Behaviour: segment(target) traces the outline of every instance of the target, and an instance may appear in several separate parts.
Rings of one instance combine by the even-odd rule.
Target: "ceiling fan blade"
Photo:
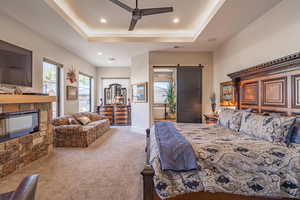
[[[138,20],[133,18],[132,18],[129,29],[129,31],[133,31],[135,27]]]
[[[134,11],[133,10],[133,9],[125,4],[118,0],[110,0],[111,2],[126,10],[130,12]]]
[[[141,12],[143,16],[150,15],[152,15],[164,13],[173,12],[173,7],[163,7],[159,8],[155,8],[141,9]]]

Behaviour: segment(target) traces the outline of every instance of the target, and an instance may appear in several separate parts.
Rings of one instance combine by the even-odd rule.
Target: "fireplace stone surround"
[[[37,110],[39,114],[39,130],[23,136],[14,138],[6,141],[0,142],[0,178],[12,173],[13,172],[18,169],[20,169],[32,162],[51,153],[53,150],[53,129],[51,124],[52,114],[52,109],[51,102],[55,101],[54,98],[50,98],[46,101],[44,96],[40,103],[37,96],[31,103],[28,99],[24,102],[30,102],[28,103],[18,103],[21,102],[17,100],[15,104],[12,100],[11,102],[1,101],[1,95],[0,96],[0,113],[11,113],[27,111],[33,111]]]

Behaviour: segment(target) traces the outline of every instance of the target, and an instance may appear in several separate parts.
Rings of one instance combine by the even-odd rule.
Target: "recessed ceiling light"
[[[100,56],[104,54],[101,52],[96,53]]]
[[[179,18],[174,18],[173,21],[173,23],[179,23],[180,22]]]
[[[108,58],[108,62],[107,60],[108,63],[113,63],[116,59],[112,57]]]
[[[107,21],[105,18],[101,18],[100,21],[103,25],[104,24],[108,22]]]

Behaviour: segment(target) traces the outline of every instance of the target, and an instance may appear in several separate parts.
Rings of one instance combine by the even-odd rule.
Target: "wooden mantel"
[[[0,94],[0,104],[14,104],[31,103],[46,103],[55,102],[56,100],[56,96],[37,95],[16,95]]]

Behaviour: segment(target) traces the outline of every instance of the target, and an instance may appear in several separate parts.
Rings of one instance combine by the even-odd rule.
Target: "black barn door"
[[[190,123],[202,123],[202,67],[182,67],[177,67],[177,122]]]

